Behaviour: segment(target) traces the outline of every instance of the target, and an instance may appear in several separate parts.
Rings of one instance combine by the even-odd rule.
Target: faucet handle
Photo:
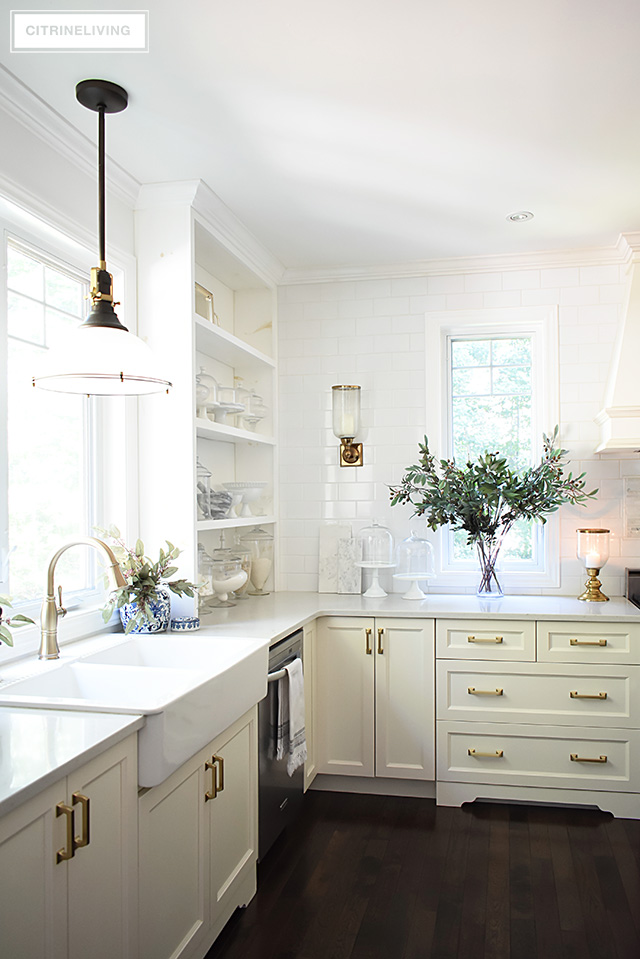
[[[63,618],[67,613],[67,609],[62,605],[62,587],[58,585],[58,601],[57,614]]]

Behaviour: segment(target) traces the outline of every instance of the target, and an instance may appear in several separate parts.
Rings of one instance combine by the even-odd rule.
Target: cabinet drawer
[[[470,620],[439,620],[436,624],[436,649],[438,658],[535,661],[535,623],[526,621],[484,620]]]
[[[570,726],[640,728],[640,666],[575,666],[559,664],[497,664],[485,662],[452,662],[440,661],[437,665],[437,716],[439,720],[538,724]]]
[[[640,776],[638,772],[638,750],[640,746],[640,731],[611,729],[597,736],[593,729],[579,732],[560,728],[523,725],[512,726],[484,723],[437,722],[437,779],[447,781],[549,787],[566,787],[585,790],[636,791],[640,788]]]
[[[538,660],[545,662],[619,663],[640,664],[640,623],[537,622],[537,640]]]

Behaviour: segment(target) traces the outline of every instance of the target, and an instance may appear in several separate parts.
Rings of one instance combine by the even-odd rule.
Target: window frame
[[[452,436],[451,419],[450,342],[456,338],[495,338],[524,335],[532,335],[532,391],[535,403],[532,412],[533,449],[537,459],[541,449],[542,433],[549,433],[559,421],[558,313],[557,306],[542,306],[438,312],[425,314],[426,396],[425,424],[431,450],[440,458],[450,458]],[[557,511],[539,528],[537,547],[538,561],[524,564],[504,562],[500,567],[500,581],[503,586],[524,593],[560,585],[559,549],[559,519]],[[451,561],[450,556],[451,530],[442,526],[436,533],[428,533],[435,539],[436,575],[429,585],[439,588],[467,589],[476,587],[479,567],[475,562]]]
[[[89,455],[94,470],[90,479],[96,525],[115,523],[129,536],[136,535],[138,523],[138,406],[136,397],[92,397],[93,440]],[[44,261],[89,277],[91,267],[96,265],[96,252],[67,232],[35,215],[4,194],[0,196],[0,344],[6,344],[8,335],[7,318],[7,250],[9,241],[42,257]],[[70,610],[64,621],[58,641],[63,645],[89,635],[114,628],[103,623],[100,610],[106,597],[98,581],[95,590],[86,590],[81,598],[64,595]],[[6,554],[8,522],[7,375],[7,349],[0,350],[0,519],[0,528],[4,531],[0,540],[0,593],[7,594]],[[109,264],[122,303],[118,310],[120,318],[130,329],[135,330],[136,302],[136,274],[134,257],[116,250]],[[38,625],[24,627],[13,632],[14,646],[0,645],[0,662],[5,663],[35,653],[40,643],[39,616],[41,601],[40,597],[34,602],[15,606],[12,611],[19,611],[34,619]],[[41,573],[44,594],[46,568]]]

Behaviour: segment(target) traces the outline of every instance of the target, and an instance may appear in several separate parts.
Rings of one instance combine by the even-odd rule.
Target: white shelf
[[[203,520],[197,521],[197,531],[218,530],[239,527],[251,527],[275,524],[275,516],[265,515],[263,516],[241,517],[236,517],[220,520]]]
[[[275,445],[275,438],[247,430],[240,429],[226,424],[218,423],[202,418],[196,418],[196,434],[198,438],[217,440],[224,440],[239,443],[245,442],[273,446]]]
[[[226,440],[234,442],[241,442],[252,443],[270,446],[275,446],[275,439],[274,437],[216,422],[201,418],[196,418],[195,422],[196,426],[196,433],[199,438],[218,440]]]
[[[246,343],[227,331],[194,313],[194,322],[196,337],[196,350],[226,365],[248,371],[262,372],[266,369],[275,369],[275,361],[270,357]]]

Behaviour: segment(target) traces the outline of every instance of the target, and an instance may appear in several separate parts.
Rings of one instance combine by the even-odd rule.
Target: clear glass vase
[[[502,538],[487,542],[481,541],[476,544],[478,559],[480,567],[480,578],[476,594],[481,599],[502,598],[503,592],[497,574],[497,566],[499,553],[502,542]]]

